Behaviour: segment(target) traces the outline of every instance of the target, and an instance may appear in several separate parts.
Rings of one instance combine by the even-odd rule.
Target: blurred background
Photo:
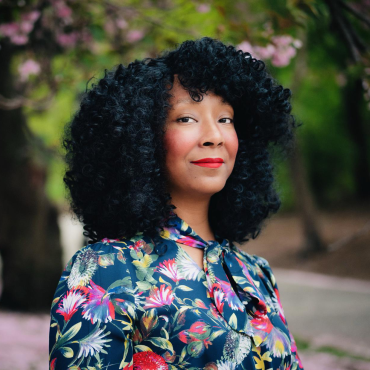
[[[295,149],[290,159],[274,156],[276,183],[283,205],[279,213],[267,221],[261,235],[241,246],[244,251],[266,257],[275,272],[289,326],[296,339],[305,369],[370,369],[370,41],[370,0],[189,0],[79,0],[0,0],[0,253],[1,257],[0,336],[0,370],[47,369],[48,358],[49,311],[53,295],[63,267],[76,250],[86,243],[81,225],[70,212],[63,181],[64,164],[60,141],[64,126],[72,117],[87,86],[103,76],[105,69],[146,57],[156,57],[159,52],[185,40],[209,36],[231,44],[265,62],[268,69],[281,85],[292,90],[292,113],[302,126],[297,129]]]

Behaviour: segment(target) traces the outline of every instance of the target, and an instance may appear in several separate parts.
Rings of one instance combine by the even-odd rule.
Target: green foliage
[[[142,39],[134,43],[124,42],[120,44],[106,31],[107,15],[101,2],[92,1],[88,5],[76,2],[74,12],[82,12],[94,39],[84,48],[71,48],[51,58],[51,70],[59,84],[59,90],[48,109],[40,113],[29,108],[25,109],[31,131],[41,140],[44,151],[43,159],[48,165],[47,193],[55,202],[64,202],[65,194],[62,178],[64,169],[63,154],[60,143],[64,125],[70,120],[77,109],[80,97],[87,87],[87,81],[93,77],[89,85],[104,75],[104,69],[110,69],[119,63],[126,64],[136,59],[155,57],[158,53],[186,40],[207,36],[218,38],[227,43],[237,44],[246,41],[264,46],[268,39],[264,30],[268,21],[276,34],[292,34],[295,38],[300,29],[307,33],[307,43],[305,47],[307,55],[305,76],[292,97],[293,113],[303,125],[296,130],[303,154],[311,186],[318,200],[323,203],[351,197],[355,190],[353,170],[356,159],[356,149],[348,137],[343,104],[342,88],[339,84],[346,66],[347,52],[330,29],[328,9],[323,2],[314,0],[289,0],[285,2],[277,2],[273,0],[231,2],[223,0],[212,0],[208,13],[196,10],[202,2],[182,0],[143,2],[138,0],[110,1],[116,12],[135,9],[135,15],[129,21],[129,30],[143,30],[145,35]],[[293,190],[287,161],[276,157],[274,163],[278,190],[283,202],[283,209],[291,209],[294,205]],[[291,64],[283,68],[274,67],[267,61],[266,66],[283,87],[293,86],[298,66],[293,58]],[[51,94],[45,82],[40,81],[32,91],[30,98],[35,99]],[[20,53],[14,60],[13,71],[17,73],[16,66],[26,57]],[[365,108],[362,114],[369,115]]]

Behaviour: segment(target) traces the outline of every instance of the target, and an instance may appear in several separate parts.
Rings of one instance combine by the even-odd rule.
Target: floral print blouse
[[[85,246],[75,254],[65,268],[57,287],[51,309],[50,346],[49,369],[95,370],[136,369],[243,370],[303,369],[294,339],[288,329],[275,279],[268,262],[263,258],[243,252],[226,239],[222,240],[215,234],[217,240],[205,241],[183,220],[173,213],[164,229],[158,229],[158,237],[155,241],[140,232],[130,239],[104,239],[99,242]],[[190,257],[181,244],[204,249],[203,269]]]

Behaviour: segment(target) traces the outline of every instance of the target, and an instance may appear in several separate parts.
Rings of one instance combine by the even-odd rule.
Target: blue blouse
[[[274,276],[266,259],[242,251],[226,239],[204,240],[183,220],[173,213],[164,229],[158,229],[158,237],[154,240],[140,232],[130,239],[104,239],[96,243],[85,246],[74,255],[63,271],[52,302],[49,353],[50,369],[126,369],[183,369],[198,370],[260,369],[264,370],[283,369],[295,370],[303,369],[294,339],[289,331],[279,297],[279,293]],[[190,257],[181,244],[204,249],[203,269]]]

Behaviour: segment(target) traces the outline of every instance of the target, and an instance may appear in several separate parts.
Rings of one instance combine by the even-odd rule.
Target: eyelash
[[[176,122],[178,122],[182,119],[188,118],[192,119],[194,118],[189,117],[185,116],[187,117],[182,117],[177,119]],[[234,120],[230,118],[226,117],[219,120],[225,119],[229,119],[231,122],[229,123],[234,123]],[[181,122],[184,123],[189,123],[187,122]]]

